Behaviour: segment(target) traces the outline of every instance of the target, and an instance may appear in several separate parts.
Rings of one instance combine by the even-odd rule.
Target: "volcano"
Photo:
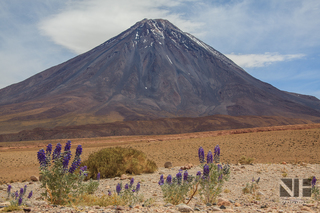
[[[281,116],[293,118],[301,118],[320,121],[320,100],[311,96],[296,94],[280,90],[251,76],[247,72],[216,50],[190,34],[182,31],[167,20],[157,19],[153,20],[144,19],[122,33],[89,51],[65,62],[37,74],[19,83],[7,87],[0,90],[0,117],[2,133],[16,132],[27,128],[65,126],[95,123],[106,123],[116,121],[139,120],[147,120],[159,118],[188,117],[198,117],[218,114],[236,116],[244,115],[257,116]]]

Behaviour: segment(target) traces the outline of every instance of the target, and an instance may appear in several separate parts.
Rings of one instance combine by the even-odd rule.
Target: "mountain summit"
[[[16,130],[21,130],[27,126],[35,126],[51,127],[59,125],[73,125],[91,123],[100,123],[124,120],[144,120],[162,117],[195,117],[218,114],[233,115],[257,115],[280,116],[311,119],[320,119],[320,101],[314,97],[284,92],[251,76],[240,67],[216,50],[190,34],[182,31],[167,20],[159,19],[144,19],[122,33],[91,50],[59,65],[55,66],[33,76],[28,79],[0,90],[0,118],[3,126],[9,133],[13,125],[17,127]]]

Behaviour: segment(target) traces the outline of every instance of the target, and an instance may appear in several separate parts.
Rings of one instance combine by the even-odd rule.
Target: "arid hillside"
[[[207,152],[214,149],[215,145],[219,144],[221,148],[221,158],[222,162],[237,163],[240,157],[243,156],[254,158],[254,163],[280,163],[284,161],[290,163],[320,163],[320,124],[307,124],[305,125],[292,125],[272,127],[264,127],[244,129],[202,132],[194,133],[165,135],[131,136],[113,136],[109,137],[72,139],[72,153],[74,153],[76,146],[79,144],[83,145],[84,151],[83,160],[87,158],[91,153],[106,147],[115,146],[129,146],[145,152],[149,158],[154,160],[160,168],[167,161],[171,161],[174,166],[181,166],[187,163],[198,164],[197,150],[201,145]],[[44,148],[49,142],[55,146],[58,142],[64,144],[68,141],[64,139],[59,139],[55,140],[34,141],[16,142],[0,142],[0,182],[28,180],[31,175],[38,175],[39,169],[36,154],[39,149]]]

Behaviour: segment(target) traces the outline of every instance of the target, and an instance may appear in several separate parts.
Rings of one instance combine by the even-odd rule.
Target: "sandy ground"
[[[254,158],[254,163],[281,163],[284,161],[288,163],[297,163],[302,162],[316,164],[320,164],[320,128],[312,129],[291,129],[279,128],[276,130],[258,131],[254,130],[242,131],[248,133],[235,132],[231,130],[227,131],[204,132],[183,134],[152,136],[122,136],[101,138],[81,139],[72,139],[72,154],[79,143],[83,146],[83,151],[82,160],[88,159],[89,154],[106,147],[115,146],[128,146],[142,151],[146,153],[148,157],[156,162],[158,167],[162,167],[166,161],[172,162],[174,166],[181,166],[189,163],[198,164],[197,150],[201,145],[206,153],[211,149],[212,151],[217,144],[221,147],[221,162],[237,163],[240,157],[243,156]],[[59,141],[63,146],[68,140],[48,140],[46,141],[16,142],[0,143],[0,183],[14,182],[18,181],[29,180],[30,176],[39,174],[39,166],[36,155],[38,150],[46,147],[47,143],[52,143],[54,147]]]

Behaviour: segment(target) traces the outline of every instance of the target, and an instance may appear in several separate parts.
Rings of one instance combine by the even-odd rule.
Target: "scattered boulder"
[[[188,164],[184,166],[183,166],[179,169],[183,170],[187,170],[192,168],[193,166],[193,164],[189,163],[191,164]]]
[[[228,200],[223,198],[219,198],[218,200],[218,204],[216,205],[221,206],[230,206],[231,204],[232,203]]]
[[[39,181],[39,177],[35,176],[31,176],[30,179],[31,180],[35,182]]]
[[[165,162],[164,167],[167,168],[171,168],[172,166],[172,162]]]
[[[179,204],[178,207],[178,211],[183,212],[193,212],[193,209],[189,206],[185,204]]]
[[[124,174],[122,174],[120,178],[120,180],[123,180],[128,179],[128,176]]]

